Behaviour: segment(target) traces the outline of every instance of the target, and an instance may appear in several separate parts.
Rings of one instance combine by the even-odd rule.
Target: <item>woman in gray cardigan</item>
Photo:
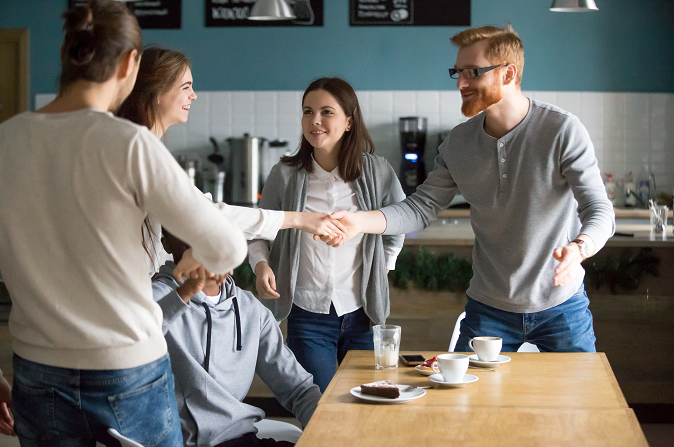
[[[384,323],[389,313],[389,295],[387,271],[395,267],[395,261],[403,243],[404,236],[359,235],[337,248],[331,247],[298,230],[288,229],[279,232],[273,244],[261,240],[251,241],[249,248],[249,261],[257,276],[257,290],[278,321],[288,317],[287,343],[302,366],[314,376],[314,382],[324,391],[346,353],[350,349],[373,349],[371,325]],[[329,213],[341,210],[373,210],[403,200],[405,196],[393,169],[386,160],[373,154],[373,143],[364,125],[356,94],[347,82],[338,78],[322,78],[312,83],[304,93],[302,123],[303,134],[298,154],[286,156],[272,169],[263,191],[259,207],[288,211],[313,211]]]

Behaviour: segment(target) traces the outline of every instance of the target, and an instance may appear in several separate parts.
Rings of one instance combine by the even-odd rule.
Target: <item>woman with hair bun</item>
[[[2,274],[13,301],[9,325],[13,337],[14,363],[13,411],[15,431],[23,445],[93,446],[95,442],[118,445],[106,430],[112,428],[143,445],[174,447],[183,443],[174,395],[174,382],[162,328],[162,311],[153,299],[138,231],[148,212],[162,221],[173,234],[190,244],[193,258],[219,283],[228,271],[240,264],[247,254],[244,234],[195,189],[161,141],[145,127],[113,116],[110,112],[116,110],[133,88],[142,52],[141,32],[136,20],[121,1],[95,1],[65,12],[65,38],[61,50],[62,70],[58,97],[39,111],[20,114],[0,125],[0,264]],[[195,273],[179,263],[174,273],[178,278]],[[0,385],[0,402],[12,401]]]

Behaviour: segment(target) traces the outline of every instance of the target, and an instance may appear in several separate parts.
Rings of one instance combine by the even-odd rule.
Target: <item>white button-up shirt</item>
[[[362,307],[360,290],[361,286],[362,261],[361,246],[362,234],[357,235],[337,248],[331,247],[320,241],[314,241],[312,234],[302,232],[300,242],[299,267],[294,304],[305,310],[328,315],[331,302],[339,316],[352,312]],[[351,184],[343,181],[339,175],[339,167],[327,173],[314,159],[312,163],[313,171],[309,176],[305,211],[329,213],[344,210],[355,212],[359,209],[355,192]]]

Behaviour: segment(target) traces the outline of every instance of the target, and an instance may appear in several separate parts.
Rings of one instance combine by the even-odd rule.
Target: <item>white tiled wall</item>
[[[600,169],[621,178],[630,170],[637,175],[643,170],[653,171],[659,190],[671,192],[674,185],[674,94],[530,91],[524,93],[531,98],[556,105],[578,116],[588,130],[594,144]],[[215,92],[197,92],[198,99],[193,103],[188,124],[171,126],[167,136],[167,145],[174,154],[184,153],[205,158],[213,150],[208,140],[211,135],[222,143],[229,137],[240,137],[245,133],[269,139],[283,139],[289,141],[291,150],[298,146],[300,131],[301,91],[219,91]],[[448,130],[466,119],[460,113],[461,100],[458,91],[359,91],[358,95],[366,124],[374,141],[377,153],[387,158],[397,170],[400,160],[398,133],[398,118],[402,116],[424,116],[428,118],[429,127],[426,162],[429,170],[438,145],[438,133]],[[36,95],[36,108],[53,99],[54,95]]]

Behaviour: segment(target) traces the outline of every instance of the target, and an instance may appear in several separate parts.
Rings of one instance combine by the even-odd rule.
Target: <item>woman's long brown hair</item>
[[[363,153],[374,153],[374,145],[364,124],[358,101],[357,95],[349,83],[340,78],[320,78],[311,83],[304,93],[302,100],[302,106],[308,93],[317,90],[325,90],[334,97],[342,108],[346,116],[352,118],[351,130],[344,133],[338,158],[339,164],[339,174],[344,181],[353,182],[362,176]],[[308,172],[312,172],[312,157],[314,149],[302,134],[299,150],[295,155],[281,157],[280,161],[291,166],[297,166],[304,169]]]
[[[164,133],[166,129],[162,123],[158,108],[159,97],[167,93],[183,75],[190,64],[188,58],[180,52],[155,47],[151,47],[144,50],[135,84],[133,90],[117,111],[117,115],[144,126],[151,130],[158,124]],[[143,226],[147,233],[141,228],[142,244],[145,251],[154,262],[157,252],[154,243],[155,234],[147,216],[144,221]]]

